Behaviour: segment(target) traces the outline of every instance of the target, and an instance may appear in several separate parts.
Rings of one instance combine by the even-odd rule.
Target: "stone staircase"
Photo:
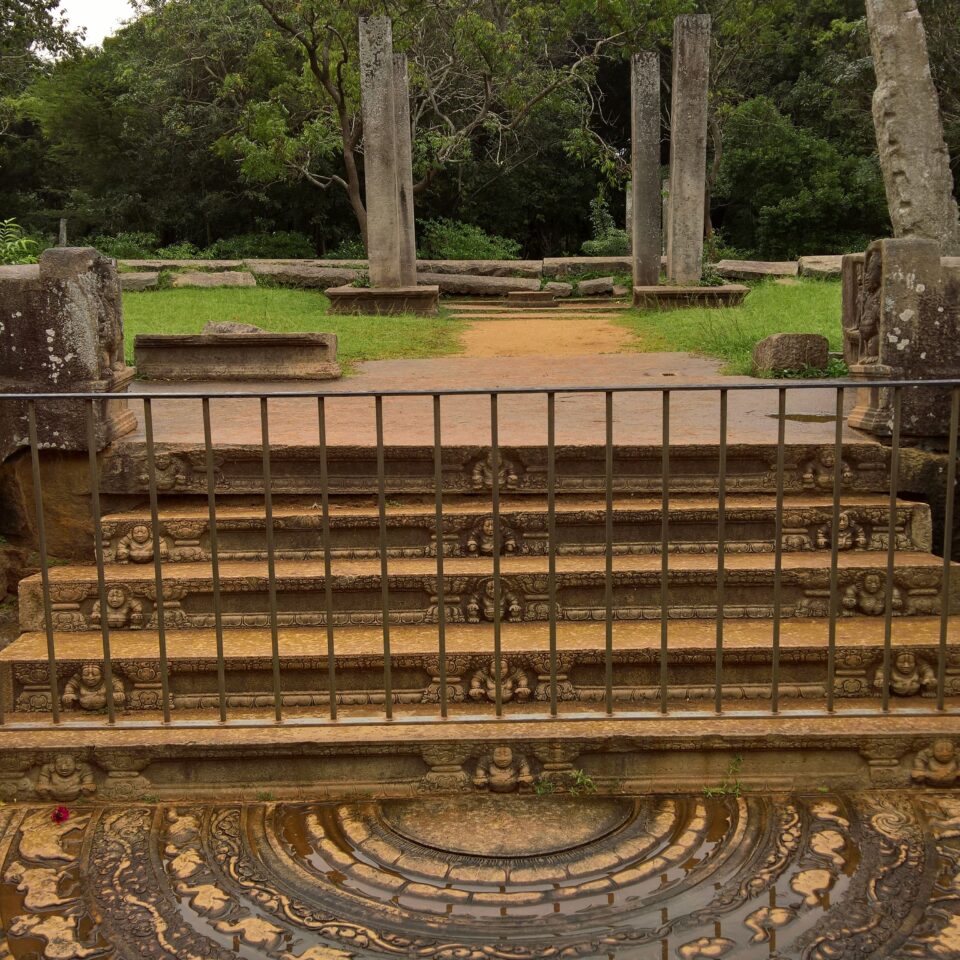
[[[504,451],[500,476],[500,609],[496,616],[489,451],[445,449],[443,523],[438,538],[434,500],[425,496],[427,449],[387,450],[386,528],[392,707],[415,718],[435,714],[440,697],[438,549],[442,549],[447,691],[452,716],[493,714],[496,695],[494,621],[500,622],[502,699],[509,714],[542,714],[550,697],[548,524],[541,451]],[[308,492],[310,452],[279,450],[272,467],[278,494],[273,505],[280,703],[289,716],[324,716],[331,698],[327,623],[334,625],[335,696],[342,716],[379,717],[384,709],[383,604],[373,450],[330,450],[331,587],[328,606],[319,491]],[[823,702],[827,696],[832,531],[832,462],[828,450],[789,447],[785,461],[779,601],[775,600],[776,479],[766,447],[730,450],[724,536],[722,698],[733,711],[768,705],[772,697],[774,603],[781,611],[778,695],[782,701]],[[612,608],[611,698],[622,710],[655,710],[661,695],[662,508],[649,451],[618,449],[610,530],[613,559],[607,595],[605,479],[596,467],[603,449],[559,450],[556,542],[557,696],[561,713],[593,710],[606,699],[606,612]],[[202,449],[160,453],[162,597],[158,599],[146,481],[128,452],[105,469],[104,494],[112,506],[102,523],[116,702],[123,717],[149,718],[160,709],[159,607],[162,603],[173,716],[197,719],[219,707],[215,604],[208,507],[197,495],[205,481]],[[832,695],[844,701],[881,696],[887,545],[895,537],[893,695],[933,697],[942,605],[960,615],[960,576],[944,598],[941,560],[932,554],[929,506],[901,500],[891,523],[882,448],[866,444],[845,450],[838,550],[838,619]],[[717,481],[717,450],[673,449],[669,530],[667,698],[675,709],[708,709],[715,699],[717,622],[720,613],[717,497],[703,492]],[[219,597],[223,632],[225,706],[246,716],[273,709],[275,695],[265,514],[247,449],[217,450]],[[105,697],[96,566],[92,564],[55,566],[49,572],[62,706],[68,717],[102,711]],[[41,580],[35,576],[20,585],[21,638],[1,654],[7,699],[17,714],[51,710]],[[960,692],[960,657],[951,653],[947,671],[948,696]]]

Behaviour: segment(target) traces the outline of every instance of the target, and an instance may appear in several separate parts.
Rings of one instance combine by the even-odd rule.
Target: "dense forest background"
[[[53,237],[59,217],[69,217],[72,236],[146,234],[154,247],[232,251],[231,238],[281,233],[306,253],[358,252],[365,224],[362,190],[362,141],[356,51],[356,17],[383,13],[394,17],[395,44],[410,55],[418,221],[458,220],[518,242],[512,249],[529,256],[570,254],[614,223],[622,226],[629,157],[629,55],[637,49],[658,49],[663,60],[664,176],[669,158],[669,98],[672,19],[684,11],[714,15],[708,183],[712,249],[772,259],[856,249],[889,229],[870,111],[874,80],[861,0],[337,0],[142,0],[136,20],[93,50],[65,27],[56,0],[0,0],[0,219],[15,218],[30,232]],[[956,178],[960,159],[960,21],[955,0],[920,0]]]

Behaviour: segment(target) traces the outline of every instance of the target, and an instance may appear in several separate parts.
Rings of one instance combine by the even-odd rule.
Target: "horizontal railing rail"
[[[739,717],[910,714],[950,711],[947,671],[952,637],[953,548],[960,406],[960,380],[927,380],[642,384],[600,386],[358,390],[179,390],[172,392],[2,394],[0,404],[19,404],[27,426],[48,680],[49,716],[40,720],[8,702],[9,681],[0,686],[0,721],[6,729],[34,729],[51,723],[75,728],[283,724],[300,725],[449,722],[672,718],[701,720],[706,713]],[[731,396],[745,392],[775,394],[776,462],[774,469],[769,692],[762,707],[731,708],[725,701],[731,578],[729,529]],[[215,715],[178,717],[174,703],[168,647],[171,633],[183,624],[168,622],[166,598],[172,575],[164,555],[160,498],[171,493],[158,483],[157,409],[171,403],[198,403],[202,435],[202,480],[208,538],[212,631],[216,652]],[[914,390],[943,390],[948,417],[938,624],[928,644],[936,649],[935,684],[930,697],[894,706],[890,699],[894,668],[895,613],[902,604],[896,585],[904,397]],[[842,615],[840,537],[844,500],[845,406],[855,391],[872,388],[888,391],[890,415],[885,563],[877,566],[883,633],[878,672],[879,705],[869,698],[837,704],[837,637]],[[110,622],[110,592],[118,575],[106,558],[102,485],[103,465],[97,427],[98,404],[120,399],[141,415],[142,435],[124,442],[142,446],[146,463],[144,498],[151,545],[159,685],[158,717],[136,719],[118,705],[113,645],[118,628]],[[389,543],[390,489],[386,460],[388,447],[384,413],[390,400],[407,397],[430,398],[432,463],[435,606],[436,712],[400,710],[394,671],[395,569]],[[56,629],[42,461],[49,444],[40,437],[38,412],[48,403],[85,406],[96,595],[104,716],[65,717],[61,662],[71,660],[72,638]],[[614,402],[622,394],[659,394],[659,563],[659,644],[656,648],[656,696],[650,709],[619,705],[614,694],[620,621],[614,591],[619,576],[615,525],[618,436]],[[219,479],[213,402],[234,400],[259,403],[259,418],[247,425],[253,446],[259,447],[270,669],[270,716],[240,716],[229,706],[220,511],[225,493]],[[787,423],[790,396],[814,390],[828,398],[822,421],[835,424],[820,444],[832,451],[823,488],[828,495],[829,559],[823,704],[784,706],[783,653]],[[671,589],[675,567],[672,532],[678,501],[673,474],[675,450],[686,441],[671,404],[673,396],[694,393],[716,394],[719,425],[716,436],[716,598],[713,633],[712,693],[706,710],[677,706],[671,693]],[[343,399],[372,400],[373,441],[368,450],[375,469],[370,495],[377,531],[377,623],[382,639],[382,715],[341,710],[344,691],[338,680],[337,563],[333,542],[330,427],[332,402]],[[562,634],[558,499],[563,492],[558,473],[557,397],[590,394],[603,399],[602,423],[597,424],[595,447],[603,449],[602,474],[597,479],[598,511],[602,511],[602,648],[603,691],[595,709],[563,705]],[[304,443],[318,458],[319,529],[316,543],[323,562],[319,655],[325,660],[325,711],[287,707],[281,639],[290,628],[282,619],[275,502],[276,448],[271,442],[272,400],[312,400],[311,422],[300,423]],[[489,509],[492,544],[488,557],[476,559],[477,575],[489,578],[483,638],[489,637],[491,712],[456,704],[449,673],[450,589],[444,535],[447,507],[445,501],[443,400],[457,397],[486,398],[489,406],[477,414],[489,455],[486,486],[474,492]],[[503,494],[516,492],[505,478],[502,397],[535,396],[544,399],[546,595],[539,608],[546,622],[546,649],[531,651],[546,658],[540,701],[521,712],[508,707],[512,682],[504,673],[504,627],[514,619],[504,578]]]

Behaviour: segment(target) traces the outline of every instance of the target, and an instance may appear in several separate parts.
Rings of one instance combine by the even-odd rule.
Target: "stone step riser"
[[[495,707],[496,689],[495,667],[488,649],[447,658],[447,698],[453,713],[487,712]],[[550,700],[551,687],[548,655],[542,652],[505,654],[501,669],[502,702],[512,713],[540,709]],[[702,648],[668,652],[668,695],[675,708],[710,706],[715,696],[715,650]],[[605,667],[602,650],[563,650],[558,658],[557,699],[566,709],[603,703],[605,696]],[[613,698],[616,703],[636,707],[655,704],[660,698],[659,650],[615,651],[613,662]],[[772,658],[770,649],[727,650],[724,660],[723,699],[732,704],[771,699]],[[827,649],[824,644],[781,651],[779,695],[785,700],[824,700],[827,692]],[[170,706],[175,710],[217,710],[217,661],[208,657],[169,660]],[[879,699],[883,684],[883,649],[837,646],[834,694],[839,699]],[[121,712],[137,714],[159,711],[161,705],[160,660],[116,660],[113,665],[115,702]],[[282,705],[292,708],[329,706],[329,679],[325,655],[281,656]],[[226,706],[241,710],[273,707],[272,663],[268,655],[227,659],[225,671]],[[428,654],[398,654],[392,658],[392,702],[400,707],[440,703],[439,658]],[[385,704],[383,658],[337,656],[336,702],[343,707],[372,707]],[[15,713],[50,712],[49,670],[46,661],[23,661],[0,668],[0,681]],[[903,665],[898,656],[906,650],[895,649],[889,691],[895,703],[935,697],[937,649],[933,646],[909,648],[913,663]],[[80,676],[84,664],[101,667],[102,660],[79,660],[68,656],[58,662],[57,681],[61,707],[66,713],[93,715],[105,709],[104,683],[84,685]],[[952,650],[947,663],[945,696],[960,697],[960,654]]]
[[[334,625],[376,625],[382,623],[381,577],[370,574],[359,576],[334,575],[332,585]],[[770,568],[727,570],[724,615],[731,619],[760,619],[774,616],[774,572]],[[572,622],[606,620],[605,575],[598,571],[557,572],[557,619]],[[438,622],[437,577],[423,574],[401,574],[388,577],[390,623],[414,625]],[[255,575],[221,577],[222,624],[231,627],[262,627],[269,624],[268,578]],[[661,574],[657,569],[613,573],[612,608],[614,620],[656,620],[661,618]],[[706,569],[670,570],[668,616],[677,619],[714,619],[718,614],[716,570]],[[170,629],[214,627],[212,580],[204,575],[165,583],[165,625]],[[326,624],[324,580],[319,576],[277,578],[277,622],[284,627],[306,627]],[[820,566],[809,569],[783,570],[781,616],[818,618],[829,615],[830,569]],[[494,618],[493,582],[490,576],[447,575],[445,579],[445,607],[448,623],[491,623]],[[548,577],[540,573],[503,576],[501,580],[502,622],[535,622],[550,619]],[[900,567],[894,579],[895,615],[939,615],[941,607],[941,572],[937,566]],[[51,586],[54,630],[72,632],[98,629],[96,581],[58,581]],[[109,624],[112,629],[136,629],[157,626],[156,586],[150,580],[135,579],[128,583],[110,581],[117,603],[110,608]],[[840,605],[843,615],[878,615],[884,612],[884,575],[872,566],[845,568],[839,572]],[[31,577],[20,586],[20,621],[22,630],[43,630],[44,618],[40,580]],[[960,577],[952,577],[951,612],[959,607]]]
[[[772,503],[769,507],[731,509],[726,512],[725,539],[727,553],[770,553],[774,550],[775,522]],[[149,514],[104,522],[105,556],[108,563],[149,564],[155,559]],[[601,508],[574,512],[557,512],[557,552],[561,555],[601,556],[605,551],[605,511]],[[446,557],[480,557],[493,555],[492,517],[476,513],[458,514],[456,510],[443,516],[443,552]],[[322,560],[322,520],[318,513],[274,517],[275,555],[280,560]],[[422,512],[387,515],[388,556],[418,558],[437,556],[435,516]],[[661,510],[615,510],[612,539],[616,555],[656,554],[661,551]],[[548,518],[544,511],[501,511],[501,555],[547,556],[549,549]],[[830,551],[832,541],[832,510],[826,507],[785,510],[782,546],[785,552]],[[210,560],[209,521],[195,518],[173,518],[160,522],[163,560],[174,563]],[[267,557],[264,517],[249,516],[240,518],[217,518],[218,556],[225,560],[263,560]],[[841,550],[879,551],[888,549],[889,509],[871,506],[844,508],[841,521]],[[717,511],[677,509],[670,512],[670,553],[717,553]],[[334,557],[363,559],[379,557],[379,520],[370,514],[331,517],[331,551]],[[895,544],[898,550],[930,551],[931,527],[929,506],[918,504],[899,508]]]
[[[777,485],[777,453],[775,444],[730,445],[725,486],[730,493],[774,493]],[[601,494],[606,490],[605,448],[601,446],[556,447],[556,491],[562,494]],[[788,493],[831,494],[834,480],[834,462],[832,446],[790,446],[785,451],[784,489]],[[431,494],[435,491],[433,447],[386,447],[384,452],[386,489],[389,494]],[[157,452],[157,487],[161,494],[205,494],[208,488],[204,448],[159,446]],[[719,489],[719,455],[717,446],[672,446],[669,485],[672,494],[713,493]],[[444,494],[489,494],[493,477],[489,448],[445,446],[441,455]],[[275,447],[271,459],[272,488],[275,494],[319,496],[321,464],[317,449],[308,447]],[[264,493],[261,448],[217,446],[215,453],[215,482],[218,495],[256,495]],[[612,485],[617,493],[659,494],[663,488],[661,447],[615,447]],[[367,447],[336,448],[328,451],[329,491],[332,495],[377,494],[376,451]],[[499,484],[502,493],[546,495],[547,487],[547,449],[540,446],[501,449]],[[842,490],[847,493],[885,493],[889,488],[888,451],[878,445],[846,445],[842,469]],[[130,442],[105,460],[100,489],[106,495],[146,494],[149,490],[145,447]]]

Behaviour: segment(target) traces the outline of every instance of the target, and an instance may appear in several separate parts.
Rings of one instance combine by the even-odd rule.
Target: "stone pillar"
[[[360,18],[359,27],[360,74],[364,133],[364,162],[367,220],[367,239],[370,281],[373,287],[403,287],[401,271],[401,217],[398,182],[397,157],[397,127],[395,97],[396,77],[393,57],[391,20],[386,17]]]
[[[57,246],[62,247],[68,246],[68,222],[66,218],[61,218],[59,221],[59,229],[58,242]]]
[[[396,126],[396,164],[397,168],[400,240],[400,269],[402,286],[416,286],[416,236],[415,231],[412,156],[412,135],[409,102],[409,84],[407,58],[405,54],[394,54],[394,107]]]
[[[670,281],[679,284],[698,284],[702,275],[708,110],[708,92],[710,57],[711,19],[710,15],[684,15],[676,18],[674,29],[671,147],[671,175],[667,259],[667,274]]]
[[[137,427],[124,394],[136,371],[125,364],[121,289],[115,263],[91,248],[56,248],[45,251],[36,265],[0,267],[0,393],[98,393],[105,397],[93,403],[95,439],[98,450]],[[87,452],[87,408],[83,401],[51,400],[36,403],[38,439],[45,451]],[[0,462],[28,443],[27,405],[18,401],[3,402],[0,395]]]
[[[632,181],[628,181],[626,185],[625,202],[625,230],[629,238],[631,238],[631,250],[632,248],[633,214],[633,186]]]
[[[866,14],[877,80],[873,109],[879,155],[885,182],[889,210],[895,237],[937,240],[946,255],[960,255],[960,223],[936,90],[931,76],[924,25],[915,0],[866,0]]]
[[[633,56],[631,62],[632,170],[631,199],[631,246],[633,262],[633,281],[635,286],[653,286],[659,283],[661,255],[661,225],[660,152],[661,130],[660,103],[660,67],[658,53],[640,53]]]

